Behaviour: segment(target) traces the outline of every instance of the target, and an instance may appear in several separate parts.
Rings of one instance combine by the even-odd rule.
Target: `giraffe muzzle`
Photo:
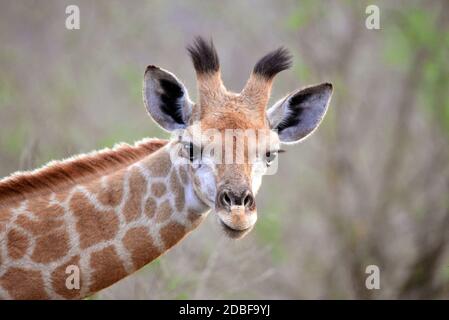
[[[257,218],[257,214],[254,197],[251,191],[245,188],[241,191],[236,192],[225,188],[218,192],[216,203],[216,211],[220,222],[226,234],[232,238],[236,239],[241,238],[250,231],[256,222]]]

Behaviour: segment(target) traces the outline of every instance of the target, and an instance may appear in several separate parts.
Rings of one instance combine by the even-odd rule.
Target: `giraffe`
[[[281,151],[280,145],[300,142],[315,130],[326,113],[332,92],[332,84],[324,83],[293,91],[266,110],[274,76],[291,65],[291,55],[282,47],[262,57],[256,64],[243,90],[239,94],[228,91],[222,83],[218,54],[212,42],[198,36],[188,48],[197,76],[198,103],[192,102],[184,85],[173,73],[152,65],[147,67],[144,74],[143,93],[144,103],[148,113],[157,124],[173,134],[169,140],[145,139],[132,145],[125,144],[60,161],[51,162],[42,168],[29,172],[18,172],[0,181],[0,299],[78,299],[86,297],[113,284],[159,257],[194,230],[212,210],[227,236],[238,239],[247,234],[253,227],[257,219],[255,196],[261,184],[261,179]],[[223,157],[237,154],[237,142],[229,149],[223,148],[223,141],[236,141],[234,136],[227,137],[225,132],[229,130],[255,130],[257,139],[271,142],[263,145],[262,152],[243,152],[243,162],[224,162],[206,152],[206,146],[214,146],[209,150],[223,151]],[[74,267],[79,273],[79,286],[68,286],[68,270]],[[246,135],[240,143],[251,151],[250,140]],[[205,134],[212,130],[216,136]]]

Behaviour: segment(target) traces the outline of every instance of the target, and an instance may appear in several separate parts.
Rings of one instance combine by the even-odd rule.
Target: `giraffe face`
[[[310,135],[320,123],[326,111],[332,92],[332,85],[325,83],[295,91],[277,102],[270,108],[266,110],[270,94],[272,79],[276,73],[288,67],[290,63],[290,57],[285,49],[279,49],[263,57],[256,65],[244,89],[239,94],[227,91],[221,81],[218,57],[212,44],[198,38],[193,46],[188,48],[194,64],[197,75],[199,93],[197,103],[191,102],[186,88],[172,73],[154,66],[149,66],[145,72],[144,83],[144,101],[149,114],[161,127],[173,133],[174,154],[188,164],[190,176],[196,195],[215,212],[226,234],[234,238],[240,238],[251,230],[257,219],[257,213],[255,196],[261,184],[262,176],[268,173],[279,152],[281,143],[295,143]]]
[[[188,163],[190,178],[193,183],[196,193],[201,200],[214,210],[225,233],[233,238],[239,238],[250,231],[257,219],[257,211],[255,197],[260,186],[263,176],[274,162],[280,147],[280,143],[277,133],[271,130],[267,124],[254,122],[249,119],[231,128],[227,121],[231,121],[232,114],[224,114],[214,113],[214,117],[219,116],[222,120],[219,125],[208,126],[209,120],[205,119],[194,124],[181,131],[175,142],[182,158]],[[238,119],[232,118],[233,123]]]

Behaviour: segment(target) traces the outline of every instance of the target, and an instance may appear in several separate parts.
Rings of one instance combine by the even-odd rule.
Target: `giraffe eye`
[[[266,151],[265,157],[265,161],[267,165],[267,166],[271,166],[270,165],[276,158],[278,154],[278,152],[276,151],[268,151],[267,153]]]
[[[200,148],[196,147],[192,142],[185,142],[183,145],[183,146],[190,161],[192,162],[200,156],[201,152],[200,153]]]

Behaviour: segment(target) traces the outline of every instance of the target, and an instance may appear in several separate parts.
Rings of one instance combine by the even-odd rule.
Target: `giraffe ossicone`
[[[150,116],[163,128],[174,133],[169,140],[145,139],[132,146],[123,144],[115,147],[59,162],[52,162],[38,170],[14,174],[0,181],[0,299],[72,299],[83,298],[111,285],[154,260],[182,239],[202,222],[210,210],[217,216],[226,234],[233,238],[241,238],[252,229],[257,219],[255,196],[261,184],[262,176],[267,173],[280,151],[280,144],[298,142],[312,133],[325,115],[332,93],[332,86],[328,83],[308,87],[291,93],[266,110],[273,79],[276,74],[290,66],[291,58],[287,51],[281,48],[270,53],[259,60],[243,90],[239,94],[228,91],[221,81],[219,59],[212,41],[196,38],[192,46],[187,47],[196,71],[199,96],[197,103],[191,102],[186,88],[175,75],[156,66],[150,66],[145,70],[143,94],[145,105]],[[66,270],[79,270],[79,282],[74,284],[71,273]]]

